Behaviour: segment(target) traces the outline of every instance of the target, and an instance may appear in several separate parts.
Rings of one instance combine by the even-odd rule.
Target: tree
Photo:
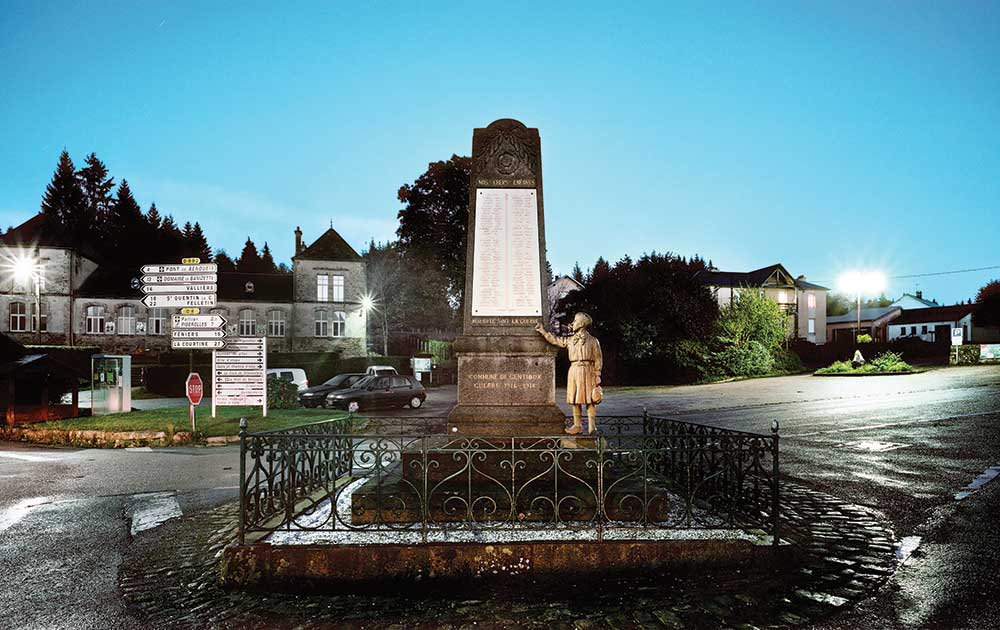
[[[784,312],[776,301],[766,296],[763,291],[752,288],[739,289],[736,299],[721,309],[718,324],[722,340],[739,348],[748,347],[751,342],[757,342],[769,351],[778,348],[787,338],[790,332],[789,323],[790,316]]]
[[[238,271],[246,273],[260,273],[262,269],[262,263],[261,258],[255,245],[252,240],[248,237],[237,263],[237,267]]]
[[[106,229],[107,239],[104,246],[109,248],[108,257],[116,260],[122,268],[131,268],[141,266],[146,256],[150,241],[156,237],[133,194],[127,180],[123,180],[119,186],[109,212]]]
[[[108,168],[92,151],[85,160],[86,165],[77,172],[78,181],[81,189],[83,202],[80,221],[81,225],[86,225],[86,234],[96,236],[106,236],[109,232],[103,228],[110,227],[110,216],[114,201],[112,194],[114,187],[114,178],[109,176]]]
[[[982,287],[977,291],[976,302],[976,309],[973,314],[973,318],[975,326],[1000,326],[1000,280],[993,280]]]
[[[220,273],[227,272],[236,272],[236,265],[232,259],[227,254],[224,249],[220,249],[215,252],[214,260]]]
[[[147,221],[153,229],[155,231],[159,234],[163,224],[163,219],[160,215],[156,206],[155,202],[151,204],[146,216]]]
[[[574,265],[571,274],[572,279],[581,284],[584,284],[585,280],[584,274],[577,261]]]
[[[212,259],[212,251],[201,227],[200,223],[196,222],[193,227],[189,241],[189,245],[192,257],[196,257],[204,261],[208,261]]]
[[[261,263],[263,271],[270,273],[276,273],[278,270],[266,240],[261,253]]]
[[[582,289],[569,293],[557,309],[564,313],[566,321],[581,309],[594,317],[594,334],[600,339],[606,360],[605,369],[611,380],[635,382],[665,382],[691,379],[690,371],[699,369],[691,355],[708,352],[704,346],[711,339],[719,307],[712,294],[694,275],[698,268],[673,253],[661,254],[644,254],[636,263],[626,256],[612,267],[602,257],[597,260]]]
[[[840,293],[834,292],[830,292],[827,298],[826,315],[829,317],[848,314],[854,308],[855,302],[850,298]]]
[[[79,230],[82,219],[83,196],[78,182],[74,165],[67,151],[63,149],[51,181],[47,186],[42,200],[41,209],[47,228],[60,231],[72,239],[80,234]]]
[[[448,297],[456,304],[461,304],[465,283],[469,183],[471,172],[471,158],[454,155],[449,160],[431,163],[426,171],[411,184],[405,184],[398,191],[398,200],[406,206],[398,212],[399,225],[397,232],[400,247],[405,254],[412,254],[432,264],[448,281]]]

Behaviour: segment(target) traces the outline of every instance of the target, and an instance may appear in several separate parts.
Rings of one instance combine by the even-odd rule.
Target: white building
[[[963,339],[967,342],[975,342],[974,335],[970,336],[973,330],[972,317],[976,305],[956,305],[906,309],[896,318],[888,323],[888,340],[903,338],[918,338],[926,342],[950,343],[952,328],[964,328]]]

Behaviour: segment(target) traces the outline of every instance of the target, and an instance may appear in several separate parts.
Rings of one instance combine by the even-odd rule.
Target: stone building
[[[70,247],[67,239],[43,229],[40,213],[2,237],[4,268],[0,274],[0,309],[4,315],[0,329],[24,344],[98,346],[103,352],[154,355],[170,349],[171,316],[180,309],[144,307],[139,291],[121,283],[129,274],[113,273],[99,262],[100,256],[87,247]],[[295,252],[291,273],[219,273],[217,307],[208,310],[226,317],[229,335],[267,335],[269,352],[326,352],[339,350],[344,357],[365,355],[367,324],[361,298],[367,293],[364,264],[359,254],[331,227],[309,246],[304,245],[300,228],[295,230]],[[15,260],[31,259],[39,267],[40,332],[35,325],[35,281],[19,281],[12,272]],[[150,264],[180,262],[149,260]]]

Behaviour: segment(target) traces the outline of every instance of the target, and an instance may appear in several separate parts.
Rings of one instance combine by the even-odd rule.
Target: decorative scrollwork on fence
[[[660,529],[701,528],[756,528],[778,533],[778,431],[768,435],[729,430],[645,415],[603,418],[599,436],[490,437],[446,434],[444,418],[350,418],[261,433],[241,432],[241,541],[248,533],[258,536],[277,531],[417,531],[425,541],[429,532],[484,532],[510,530],[591,532],[599,541],[611,529],[625,529],[638,535]]]

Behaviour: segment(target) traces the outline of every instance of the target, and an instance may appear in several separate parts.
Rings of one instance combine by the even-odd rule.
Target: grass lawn
[[[217,409],[218,417],[213,419],[210,414],[210,406],[197,407],[197,428],[204,437],[237,435],[239,431],[239,421],[241,417],[247,418],[249,432],[283,428],[347,416],[345,411],[319,409],[283,409],[269,410],[267,417],[261,417],[261,407],[221,407]],[[190,424],[187,406],[183,406],[93,417],[86,417],[42,423],[32,426],[41,429],[132,431],[146,430],[155,431],[190,431]]]

